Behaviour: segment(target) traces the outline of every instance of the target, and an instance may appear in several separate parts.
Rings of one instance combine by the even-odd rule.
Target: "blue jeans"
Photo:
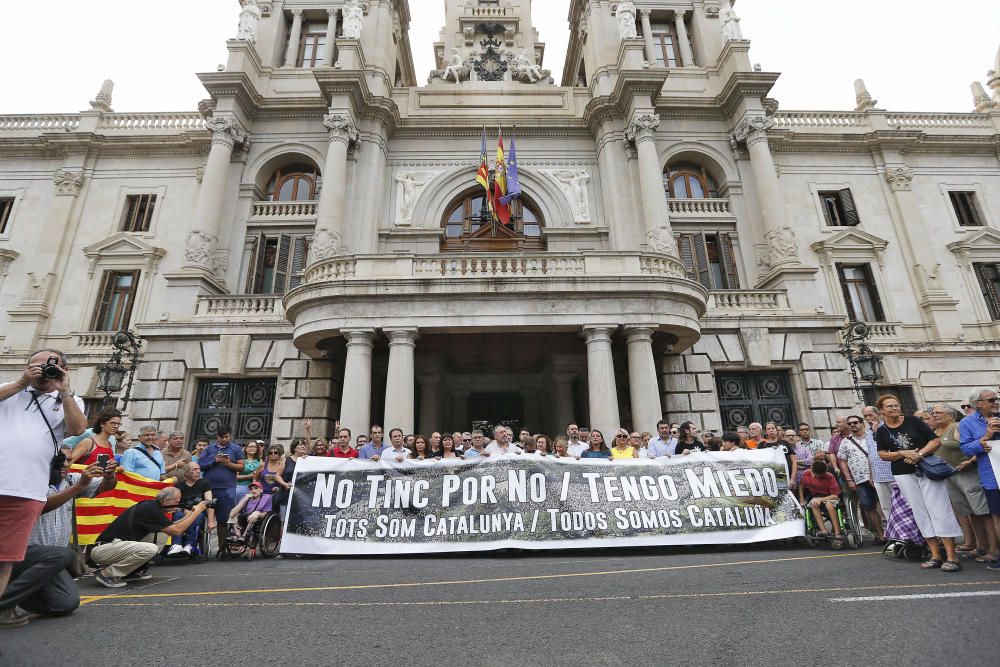
[[[230,514],[236,504],[236,487],[235,486],[227,488],[212,488],[212,493],[213,497],[216,501],[215,511],[218,535],[221,544],[226,538],[227,530],[227,522]]]
[[[206,514],[202,513],[183,534],[174,539],[173,543],[183,546],[190,546],[195,547],[197,546],[199,531],[204,527],[206,519]],[[180,510],[174,514],[174,521],[180,520],[186,515],[186,511]]]

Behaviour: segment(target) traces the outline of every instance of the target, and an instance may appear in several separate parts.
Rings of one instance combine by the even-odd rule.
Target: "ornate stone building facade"
[[[728,0],[572,1],[567,61],[560,77],[543,68],[545,51],[531,22],[531,0],[449,0],[430,80],[417,82],[407,32],[412,6],[404,0],[245,0],[225,68],[200,75],[209,96],[194,113],[113,112],[110,81],[81,113],[0,117],[0,371],[12,379],[31,349],[51,345],[71,354],[77,391],[96,400],[95,366],[106,358],[114,330],[133,327],[145,340],[129,418],[201,437],[230,422],[240,438],[267,437],[287,443],[308,416],[328,435],[336,418],[357,432],[374,422],[418,432],[506,419],[554,433],[574,419],[608,431],[621,422],[650,431],[662,414],[717,430],[753,420],[806,421],[823,429],[857,402],[838,336],[848,318],[872,323],[875,348],[886,357],[883,386],[901,390],[905,402],[960,401],[969,386],[996,383],[1000,370],[1000,76],[973,86],[975,112],[913,113],[884,111],[858,81],[855,111],[781,111],[768,94],[779,75],[752,67],[737,15]],[[510,227],[495,228],[482,214],[482,189],[474,182],[483,125],[515,133],[523,193]]]

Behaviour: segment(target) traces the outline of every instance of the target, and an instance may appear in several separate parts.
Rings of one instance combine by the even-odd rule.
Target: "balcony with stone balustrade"
[[[668,206],[670,219],[673,224],[682,223],[736,224],[736,217],[731,208],[730,200],[726,198],[706,198],[702,199],[684,198],[668,198]]]
[[[318,201],[254,201],[249,222],[263,224],[277,223],[300,224],[315,224],[317,217]]]

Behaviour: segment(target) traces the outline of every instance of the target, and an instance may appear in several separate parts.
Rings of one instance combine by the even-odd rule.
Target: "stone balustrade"
[[[727,198],[713,198],[708,199],[668,199],[668,205],[671,216],[688,216],[703,217],[726,216],[731,215],[730,202]]]
[[[98,128],[104,130],[151,130],[155,129],[194,130],[205,129],[205,120],[199,112],[169,112],[167,113],[107,113],[102,115]]]
[[[500,17],[513,15],[510,7],[467,7],[466,10],[467,14],[476,17]]]
[[[777,113],[773,116],[776,128],[785,129],[812,128],[843,127],[860,127],[866,125],[866,114],[862,112],[836,111],[786,111]]]
[[[63,115],[0,115],[0,132],[7,131],[32,131],[36,132],[63,131],[75,131],[79,125],[79,117],[73,114],[65,114]]]
[[[112,331],[110,332],[81,332],[74,334],[76,348],[84,350],[105,349],[110,349],[112,345],[117,332]]]
[[[990,114],[972,113],[891,112],[823,111],[780,111],[774,114],[775,128],[785,130],[815,130],[849,128],[853,127],[868,131],[876,128],[872,118],[883,117],[890,128],[922,130],[945,129],[993,129]]]
[[[886,117],[889,125],[900,129],[913,128],[991,128],[992,124],[988,114],[968,113],[930,113],[906,112],[904,113],[889,113]]]
[[[280,295],[204,295],[199,297],[197,305],[196,317],[222,318],[233,318],[258,320],[262,318],[285,319]]]
[[[318,201],[260,201],[253,204],[252,217],[270,220],[288,218],[315,218],[317,214]]]
[[[708,306],[708,311],[710,315],[715,311],[738,312],[743,314],[750,313],[790,313],[790,305],[786,290],[721,290],[710,292]]]
[[[883,342],[894,340],[899,337],[899,329],[900,323],[872,322],[867,324],[870,331],[871,339]]]
[[[368,255],[356,257],[347,256],[318,261],[309,266],[305,272],[303,284],[312,285],[325,282],[358,279],[390,279],[429,278],[462,279],[491,278],[619,276],[654,276],[685,279],[686,273],[683,264],[674,257],[653,253],[593,251],[573,254],[555,253],[516,254],[512,253],[483,253],[432,255]]]

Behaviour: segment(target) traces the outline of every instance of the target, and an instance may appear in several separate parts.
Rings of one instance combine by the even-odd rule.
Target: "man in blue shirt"
[[[237,474],[243,471],[245,455],[242,447],[231,441],[231,429],[225,425],[217,429],[217,440],[204,449],[197,461],[203,472],[203,477],[211,486],[212,496],[216,501],[215,516],[219,518],[217,525],[219,543],[223,543],[226,538],[226,521],[236,502]]]
[[[651,438],[647,444],[645,457],[650,458],[669,457],[675,454],[677,439],[670,435],[670,422],[661,419],[657,424],[657,436]]]
[[[371,428],[371,441],[360,448],[358,458],[362,460],[367,460],[377,456],[380,457],[384,451],[391,447],[383,442],[383,430],[381,426],[374,424]]]
[[[988,455],[991,449],[990,441],[1000,440],[1000,416],[998,416],[998,397],[996,392],[986,387],[978,387],[970,395],[969,403],[975,411],[963,418],[959,424],[960,446],[964,454],[976,457],[982,487],[986,495],[995,530],[1000,534],[1000,490],[997,478]],[[987,566],[995,570],[1000,569],[1000,563],[992,563]]]
[[[161,453],[155,444],[156,436],[156,428],[148,425],[140,428],[139,441],[134,447],[124,452],[119,465],[123,470],[140,475],[153,480],[162,480],[165,476],[165,464]]]

